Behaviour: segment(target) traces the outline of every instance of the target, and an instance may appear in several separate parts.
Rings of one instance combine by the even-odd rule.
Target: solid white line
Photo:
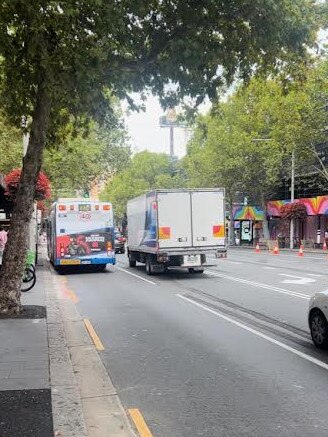
[[[307,276],[320,277],[322,277],[322,275],[318,274],[307,273]]]
[[[176,296],[215,315],[241,328],[278,346],[316,365],[328,371],[328,364],[313,357],[302,352],[279,341],[267,335],[233,319],[218,312],[201,304],[190,299],[182,295],[178,294]]]
[[[264,269],[271,270],[275,270],[278,268],[274,267],[265,266],[265,267],[262,268]]]
[[[141,280],[150,284],[155,285],[156,285],[156,283],[145,278],[129,271],[125,269],[121,268],[117,266],[116,267],[117,269],[124,272]]]
[[[309,300],[311,296],[304,294],[300,292],[293,291],[272,286],[247,280],[240,278],[230,276],[215,272],[208,270],[206,271],[206,275],[219,277],[233,281],[250,285],[260,288],[266,289],[271,291],[275,291],[284,294],[291,295],[291,296]]]

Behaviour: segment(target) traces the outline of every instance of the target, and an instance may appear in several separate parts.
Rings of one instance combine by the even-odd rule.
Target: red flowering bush
[[[49,199],[51,196],[50,182],[47,176],[42,172],[40,172],[39,175],[36,186],[35,195],[35,200],[42,200]],[[13,169],[5,178],[6,190],[5,194],[13,198],[15,197],[19,183],[21,174],[21,169]]]
[[[307,215],[307,210],[305,205],[297,202],[293,202],[295,203],[290,203],[282,206],[280,209],[281,218],[284,220],[289,221],[296,219],[302,219],[306,217]]]

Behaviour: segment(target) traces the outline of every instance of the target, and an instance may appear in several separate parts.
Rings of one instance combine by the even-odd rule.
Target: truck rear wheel
[[[152,271],[151,258],[152,257],[148,256],[146,258],[146,274],[148,275],[152,275],[153,273]]]
[[[129,266],[133,268],[134,267],[136,267],[136,261],[131,253],[129,252],[128,256],[129,260]]]

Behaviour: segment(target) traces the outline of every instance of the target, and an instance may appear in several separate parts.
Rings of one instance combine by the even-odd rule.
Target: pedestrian
[[[4,226],[0,226],[0,263],[2,263],[3,251],[4,253],[5,246],[7,242],[8,236],[7,238],[7,233],[3,227]]]

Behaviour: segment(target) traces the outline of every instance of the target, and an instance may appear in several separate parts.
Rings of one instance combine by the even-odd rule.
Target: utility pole
[[[291,203],[293,203],[295,199],[295,149],[292,150],[292,151],[291,180],[291,189],[290,187],[291,195]],[[292,219],[290,223],[290,249],[294,249],[294,219]]]

